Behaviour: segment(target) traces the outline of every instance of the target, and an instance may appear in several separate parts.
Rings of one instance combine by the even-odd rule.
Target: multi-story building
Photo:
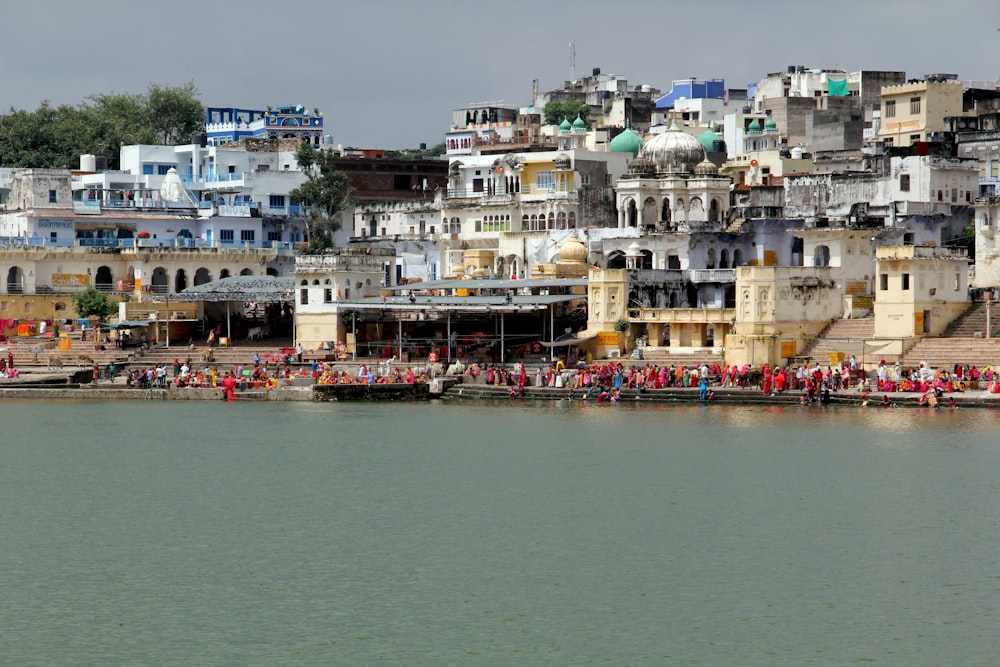
[[[882,90],[882,103],[880,123],[877,138],[887,146],[909,146],[920,142],[935,141],[939,139],[939,135],[948,129],[945,119],[951,117],[975,116],[974,112],[965,111],[962,82],[958,80],[956,75],[929,75],[922,80],[912,80],[904,84],[885,86]]]
[[[317,108],[311,112],[301,105],[288,105],[266,110],[254,110],[234,108],[214,107],[206,108],[205,130],[207,143],[216,147],[237,142],[245,138],[263,139],[274,138],[284,138],[306,141],[318,147],[323,139],[324,118],[322,114]]]

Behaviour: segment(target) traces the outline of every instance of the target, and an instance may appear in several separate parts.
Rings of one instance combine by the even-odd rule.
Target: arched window
[[[572,211],[568,213],[568,228],[572,229],[576,229],[576,217],[575,212]]]

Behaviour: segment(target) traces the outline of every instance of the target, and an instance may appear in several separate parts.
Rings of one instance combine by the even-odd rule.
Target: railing
[[[261,204],[260,206],[262,214],[266,216],[279,216],[292,217],[301,215],[303,208],[299,205],[277,206],[273,206]]]
[[[10,236],[0,236],[0,245],[15,246],[24,246],[41,247],[46,245],[46,238],[41,236],[24,237]]]

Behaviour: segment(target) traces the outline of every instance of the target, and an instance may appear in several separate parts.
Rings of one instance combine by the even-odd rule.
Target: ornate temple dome
[[[588,251],[586,247],[578,238],[574,233],[560,249],[560,257],[562,262],[567,263],[586,263],[588,256]]]
[[[724,138],[708,127],[702,134],[698,136],[698,140],[702,145],[706,152],[712,152],[715,147],[715,142],[720,141],[724,143]]]
[[[706,159],[695,166],[694,172],[698,175],[718,175],[719,169],[715,164],[706,158]]]
[[[629,163],[627,173],[631,176],[636,177],[655,176],[657,168],[655,163],[648,159],[640,156],[634,159]]]
[[[612,139],[608,147],[609,152],[614,152],[631,153],[633,157],[637,156],[643,146],[643,142],[640,136],[628,127],[623,131]]]
[[[696,138],[677,128],[672,124],[668,130],[655,136],[643,146],[639,156],[649,159],[656,164],[658,172],[675,173],[691,173],[694,167],[706,157],[705,149]]]

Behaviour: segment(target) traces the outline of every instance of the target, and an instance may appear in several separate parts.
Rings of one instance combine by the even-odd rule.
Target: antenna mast
[[[576,63],[575,40],[574,40],[569,43],[570,51],[570,59],[571,77],[571,81],[576,81],[576,76],[575,69]]]

